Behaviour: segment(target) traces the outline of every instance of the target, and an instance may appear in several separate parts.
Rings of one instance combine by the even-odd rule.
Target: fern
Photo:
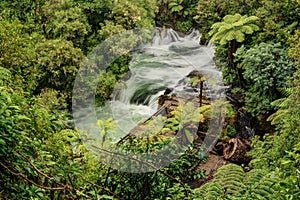
[[[256,199],[272,199],[276,198],[277,199],[281,199],[283,198],[281,194],[280,193],[281,188],[280,188],[279,184],[281,180],[275,173],[276,172],[271,172],[273,173],[270,173],[261,178],[260,181],[254,184],[253,183],[253,188],[251,192],[251,195]]]
[[[221,185],[217,183],[211,183],[210,187],[207,188],[207,195],[206,195],[208,200],[216,199],[220,199],[220,197],[224,195],[224,191]]]
[[[199,112],[202,113],[207,113],[205,112],[210,111],[211,107],[211,105],[203,105],[205,106],[201,106],[199,109]]]
[[[254,169],[250,171],[251,172],[246,173],[245,177],[243,183],[244,181],[245,186],[250,187],[254,185],[254,184],[258,182],[265,176],[267,172],[265,170],[259,169]]]
[[[293,87],[289,87],[287,88],[280,88],[276,89],[281,93],[282,96],[287,97],[294,93],[294,88]]]
[[[285,116],[287,112],[289,112],[287,108],[291,105],[291,101],[290,98],[288,98],[293,92],[293,88],[284,88],[286,89],[281,89],[280,92],[286,97],[278,99],[272,102],[271,105],[277,107],[281,108],[276,112],[269,116],[267,120],[272,122],[270,123],[273,125],[274,125],[282,123],[282,119],[284,115]]]
[[[4,68],[0,66],[0,86],[4,85],[4,83],[10,82],[11,78],[11,74],[9,70]]]
[[[214,182],[216,182],[220,184],[224,190],[226,194],[233,194],[237,193],[243,189],[244,187],[243,181],[245,174],[243,170],[240,166],[234,164],[231,164],[223,166],[216,172]]]
[[[234,15],[227,15],[224,17],[222,22],[218,22],[212,25],[212,29],[208,34],[213,37],[211,39],[215,41],[219,41],[221,45],[223,45],[230,41],[235,40],[238,42],[243,42],[245,39],[245,34],[251,34],[255,31],[259,30],[259,27],[255,24],[254,24],[259,18],[255,16],[249,16],[251,17],[243,16],[239,15],[241,14],[236,14]]]
[[[284,117],[288,111],[289,110],[281,109],[283,110],[278,110],[278,111],[271,115],[267,118],[267,121],[271,121],[271,124],[274,125],[279,124],[283,122],[282,119],[283,115]]]
[[[191,102],[190,102],[183,104],[184,103],[180,103],[176,110],[172,111],[171,113],[173,116],[173,118],[171,122],[169,118],[168,120],[172,123],[177,124],[179,123],[180,127],[182,127],[185,125],[192,123],[196,123],[198,122],[200,118],[200,114],[197,111],[193,103]]]
[[[215,182],[209,182],[211,183],[207,183],[201,187],[194,190],[195,198],[193,199],[198,200],[215,200],[220,199],[220,197],[224,196],[224,191],[221,185]]]
[[[213,182],[206,184],[199,188],[194,189],[194,193],[198,199],[207,199],[211,200],[216,199],[246,199],[244,200],[253,199],[283,199],[283,194],[281,186],[280,187],[281,179],[273,172],[269,174],[266,170],[256,169],[252,170],[246,174],[240,166],[234,164],[230,164],[221,167],[216,173]]]

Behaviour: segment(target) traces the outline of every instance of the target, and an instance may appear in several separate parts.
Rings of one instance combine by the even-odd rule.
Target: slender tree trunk
[[[243,86],[242,79],[242,73],[237,67],[234,61],[234,53],[236,52],[237,48],[237,44],[236,40],[232,40],[230,43],[230,46],[228,54],[228,58],[229,64],[231,68],[231,70],[234,74],[235,72],[238,79],[239,87],[242,87]]]
[[[200,104],[200,108],[202,106],[202,102],[203,90],[203,82],[202,79],[199,83],[200,92],[199,90],[200,93],[199,94]]]
[[[228,54],[228,58],[229,64],[231,64],[233,67],[234,63],[234,55],[233,55],[235,52],[237,47],[236,46],[236,40],[232,40],[230,43],[230,46]]]

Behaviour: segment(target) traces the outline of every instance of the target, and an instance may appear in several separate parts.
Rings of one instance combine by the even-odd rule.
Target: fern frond
[[[276,195],[276,198],[280,199],[281,196],[280,191],[281,190],[278,184],[280,182],[280,178],[273,172],[271,172],[263,177],[260,181],[253,185],[253,188],[251,192],[252,196],[262,199],[272,199],[273,196]]]
[[[226,194],[232,194],[237,193],[243,189],[244,187],[243,181],[245,174],[245,173],[241,167],[237,165],[233,164],[231,164],[223,166],[216,172],[214,182],[215,182],[221,185],[224,190]]]
[[[195,200],[216,200],[220,199],[220,197],[224,195],[224,193],[223,189],[221,185],[215,182],[209,182],[211,183],[207,183],[199,188],[195,189],[194,190],[194,194],[199,198],[195,198]]]
[[[243,20],[248,23],[253,23],[257,21],[258,19],[259,21],[259,17],[255,16],[248,16],[250,17],[245,17]]]
[[[285,97],[287,97],[294,93],[294,88],[292,87],[288,87],[290,88],[278,88],[277,90]]]
[[[235,38],[234,39],[238,42],[243,42],[245,39],[245,34],[241,31],[243,30],[236,30],[235,33]]]
[[[246,33],[247,34],[252,34],[254,31],[253,27],[249,25],[245,25],[241,27],[241,31]]]
[[[259,182],[267,173],[265,170],[259,169],[254,169],[246,173],[244,180],[245,181],[243,181],[246,186],[251,186]]]
[[[276,100],[271,103],[272,106],[274,106],[278,107],[283,108],[288,106],[287,101],[288,103],[287,98],[288,97],[283,97],[285,98],[281,98]]]
[[[243,17],[239,14],[237,13],[234,15],[226,15],[223,19],[224,22],[229,23],[233,23],[241,19]]]
[[[283,122],[283,116],[285,116],[285,114],[289,111],[285,109],[281,109],[271,115],[267,118],[267,121],[271,121],[271,124],[274,125],[279,124]]]
[[[200,107],[199,110],[200,113],[204,113],[210,110],[211,110],[211,105],[204,105]]]

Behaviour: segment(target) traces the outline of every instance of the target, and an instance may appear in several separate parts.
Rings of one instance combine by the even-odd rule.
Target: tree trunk
[[[199,87],[200,89],[199,93],[200,107],[202,106],[202,102],[203,90],[203,83],[202,79],[199,83]]]
[[[235,52],[237,47],[236,46],[236,40],[233,40],[230,42],[230,46],[228,54],[228,58],[229,64],[233,66],[234,68],[234,55],[233,55]]]
[[[242,79],[243,81],[242,73],[236,66],[235,62],[234,61],[234,53],[236,52],[237,48],[237,44],[236,40],[232,40],[230,43],[230,47],[228,53],[228,58],[229,64],[231,68],[231,69],[235,74],[236,72],[236,75],[238,79],[239,87],[243,87]]]

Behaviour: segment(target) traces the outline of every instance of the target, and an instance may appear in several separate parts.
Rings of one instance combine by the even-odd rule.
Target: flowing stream
[[[111,117],[117,122],[118,126],[111,136],[112,140],[116,141],[126,134],[140,122],[142,122],[157,111],[158,103],[158,97],[168,88],[172,89],[172,93],[187,93],[196,97],[197,93],[188,81],[187,76],[194,71],[198,71],[205,76],[205,93],[208,98],[214,100],[225,96],[225,91],[227,87],[223,85],[221,72],[216,69],[213,61],[214,51],[212,45],[204,46],[199,45],[199,41],[201,36],[199,32],[193,29],[189,35],[181,36],[176,32],[171,29],[158,29],[153,39],[152,43],[144,45],[137,53],[136,51],[130,64],[130,72],[122,85],[123,89],[116,90],[111,101],[106,103],[106,106],[97,109],[97,115],[98,119],[105,120]]]

